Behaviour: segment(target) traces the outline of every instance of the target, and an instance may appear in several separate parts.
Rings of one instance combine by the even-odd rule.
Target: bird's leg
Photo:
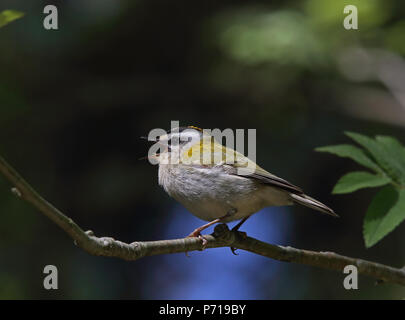
[[[238,231],[238,230],[241,226],[251,215],[248,216],[244,218],[236,225],[232,228],[232,231]],[[231,250],[234,255],[239,255],[236,252],[236,248],[232,247],[230,247]],[[244,233],[245,235],[247,234],[245,233]]]
[[[251,215],[248,216],[244,218],[236,225],[232,228],[232,231],[238,231],[238,230],[241,226]]]
[[[237,209],[233,208],[227,212],[226,215],[223,216],[208,223],[203,225],[198,228],[197,228],[191,233],[186,237],[197,237],[201,239],[203,248],[204,249],[207,243],[207,240],[201,235],[201,231],[202,231],[214,224],[222,222],[225,219],[233,215],[237,212]]]
[[[221,218],[219,218],[197,228],[191,233],[186,237],[197,237],[201,239],[203,248],[204,249],[207,243],[207,241],[201,234],[201,232],[212,225],[221,221]]]

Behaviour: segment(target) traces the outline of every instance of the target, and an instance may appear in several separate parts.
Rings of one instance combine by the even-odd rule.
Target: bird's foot
[[[199,238],[202,242],[202,246],[201,250],[203,250],[205,249],[207,244],[208,244],[208,240],[201,234],[200,230],[197,229],[195,230],[187,236],[187,238],[194,237],[195,237]],[[187,253],[186,254],[187,256]]]

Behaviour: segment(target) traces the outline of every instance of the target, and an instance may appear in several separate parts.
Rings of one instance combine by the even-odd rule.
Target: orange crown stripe
[[[194,129],[202,132],[204,130],[198,127],[192,126],[188,126],[188,128]]]

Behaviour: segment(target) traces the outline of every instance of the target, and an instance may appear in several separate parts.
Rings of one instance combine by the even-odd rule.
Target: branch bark
[[[0,171],[13,186],[11,190],[15,195],[31,204],[60,227],[73,239],[75,244],[90,254],[98,256],[114,257],[129,260],[136,260],[146,256],[194,251],[203,249],[201,240],[197,238],[188,238],[169,240],[135,242],[128,244],[109,237],[96,237],[92,231],[85,232],[72,220],[39,195],[4,159],[0,157]],[[247,236],[242,232],[229,230],[225,224],[220,224],[215,227],[213,234],[205,236],[207,240],[206,248],[232,247],[250,252],[280,261],[297,263],[342,272],[346,265],[355,265],[358,269],[358,273],[388,283],[394,283],[405,286],[405,269],[396,268],[370,261],[344,256],[331,252],[317,252],[269,244]]]

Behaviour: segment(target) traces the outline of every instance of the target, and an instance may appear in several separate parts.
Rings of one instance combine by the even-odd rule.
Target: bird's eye
[[[179,145],[180,142],[181,144],[179,137],[172,137],[167,140],[167,144],[171,146],[175,146]]]
[[[185,144],[191,141],[192,141],[192,137],[190,136],[182,136],[180,142],[179,140],[180,144]]]
[[[192,137],[183,135],[178,136],[177,134],[176,136],[172,136],[170,137],[165,141],[168,146],[171,147],[175,147],[182,146],[186,144],[191,141],[192,141]]]
[[[166,145],[169,152],[171,152],[172,147],[176,146],[176,140],[177,140],[179,139],[174,139],[170,138],[167,140],[166,141],[165,145]]]

